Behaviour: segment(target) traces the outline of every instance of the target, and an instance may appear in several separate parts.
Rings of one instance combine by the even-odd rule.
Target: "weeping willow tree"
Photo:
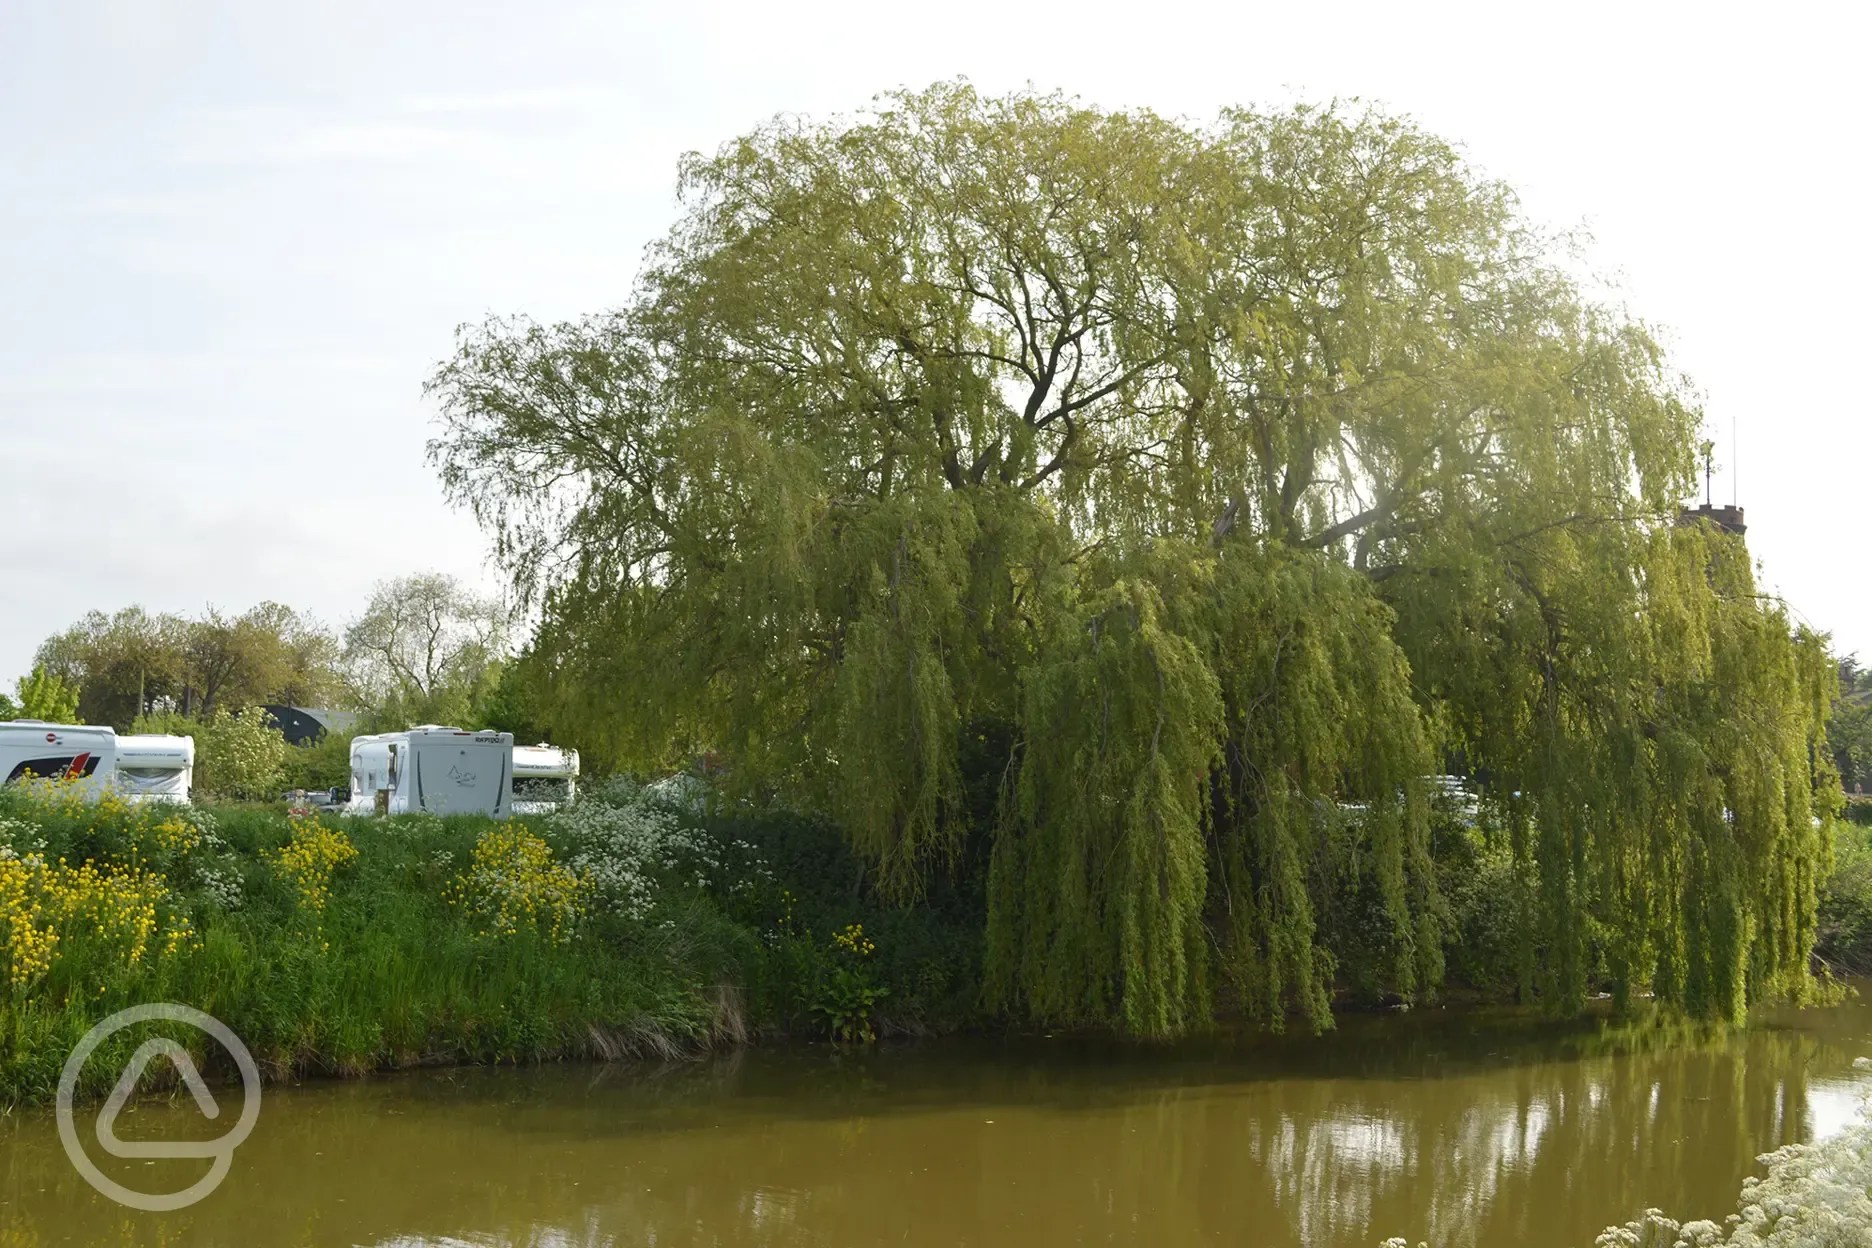
[[[1735,538],[1675,523],[1701,418],[1645,328],[1583,297],[1510,195],[1408,121],[1336,108],[1228,112],[1204,128],[1027,93],[993,100],[948,83],[824,125],[782,119],[681,168],[682,214],[619,309],[566,324],[501,319],[468,330],[431,382],[445,428],[430,450],[450,493],[473,508],[540,623],[533,660],[551,725],[609,764],[650,769],[716,750],[736,781],[835,814],[884,887],[910,901],[976,837],[991,838],[987,963],[991,1001],[1013,1014],[1168,1035],[1203,1023],[1221,998],[1276,1027],[1293,1014],[1323,1028],[1347,931],[1390,991],[1425,993],[1441,979],[1443,940],[1425,778],[1460,756],[1513,842],[1526,991],[1566,1009],[1602,976],[1700,1015],[1733,1016],[1752,996],[1805,994],[1830,774],[1817,747],[1828,710],[1825,647],[1756,591]],[[965,743],[1006,738],[997,815],[983,827],[966,796]]]

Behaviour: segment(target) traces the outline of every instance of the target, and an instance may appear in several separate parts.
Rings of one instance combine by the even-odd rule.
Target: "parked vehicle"
[[[571,803],[576,797],[576,780],[581,771],[578,751],[540,743],[532,746],[516,745],[513,750],[511,809],[514,814],[545,814]]]
[[[0,783],[15,783],[30,778],[76,782],[87,797],[95,798],[108,791],[120,793],[133,802],[158,801],[190,803],[195,747],[193,737],[151,734],[118,735],[109,726],[56,724],[35,720],[0,721]]]
[[[188,804],[191,800],[193,766],[195,759],[195,742],[191,736],[136,734],[116,737],[114,787],[132,801],[163,801]]]
[[[337,786],[326,789],[296,789],[287,791],[281,795],[281,800],[289,807],[289,812],[352,813],[352,792],[349,787]]]
[[[354,737],[351,743],[351,813],[394,814],[424,812],[439,814],[480,813],[503,819],[510,813],[513,748],[511,733],[478,732],[426,724],[406,731]]]
[[[106,726],[56,724],[37,720],[17,720],[0,723],[0,783],[15,783],[29,778],[66,780],[77,783],[88,796],[96,797],[112,785],[118,742],[115,732]]]

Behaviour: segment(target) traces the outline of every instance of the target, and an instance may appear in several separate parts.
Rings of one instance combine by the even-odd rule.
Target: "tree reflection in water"
[[[1588,1245],[1599,1229],[1651,1205],[1722,1217],[1761,1151],[1811,1136],[1816,1101],[1839,1102],[1872,1032],[1872,1011],[1855,1004],[1730,1033],[1548,1022],[1511,1012],[1424,1011],[1414,1016],[1348,1019],[1334,1036],[1275,1040],[1222,1035],[1169,1049],[1062,1040],[928,1042],[856,1054],[778,1049],[654,1071],[636,1067],[424,1072],[370,1082],[272,1090],[227,1183],[207,1202],[179,1215],[127,1215],[86,1189],[60,1153],[49,1116],[16,1116],[6,1125],[0,1243],[226,1244],[257,1248],[305,1244],[682,1246],[1175,1244],[1370,1245],[1391,1234],[1438,1244]],[[136,1131],[155,1139],[195,1112],[189,1103],[143,1106]]]

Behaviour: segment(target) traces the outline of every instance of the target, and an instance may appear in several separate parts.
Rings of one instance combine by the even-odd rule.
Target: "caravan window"
[[[118,788],[133,794],[154,795],[186,796],[189,789],[189,773],[182,769],[137,767],[120,767],[117,771]]]

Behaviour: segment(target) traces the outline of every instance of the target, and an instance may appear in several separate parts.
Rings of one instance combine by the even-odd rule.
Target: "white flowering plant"
[[[551,817],[551,833],[568,865],[591,885],[593,905],[599,910],[631,920],[644,921],[666,895],[706,893],[729,899],[772,882],[771,872],[746,841],[718,837],[701,822],[692,807],[671,801],[667,794],[625,779],[613,779],[581,795],[577,803]]]
[[[391,816],[380,822],[386,832],[402,836],[412,840],[426,841],[434,839],[445,831],[446,825],[442,816],[431,811],[412,811]]]
[[[46,848],[46,840],[35,825],[24,820],[0,815],[0,858],[22,858],[43,853]]]
[[[1767,1168],[1766,1176],[1745,1178],[1736,1211],[1720,1222],[1702,1219],[1681,1222],[1654,1208],[1623,1225],[1608,1227],[1594,1239],[1595,1248],[1864,1248],[1872,1243],[1872,1126],[1863,1109],[1859,1122],[1834,1136],[1814,1143],[1789,1145],[1758,1158]],[[1409,1248],[1407,1240],[1396,1238],[1385,1240],[1379,1248]],[[1862,1056],[1853,1063],[1861,1070],[1872,1069],[1872,1061]]]
[[[237,869],[208,867],[200,872],[199,887],[203,897],[212,908],[225,912],[231,912],[240,908],[244,900],[244,891],[241,874]]]

